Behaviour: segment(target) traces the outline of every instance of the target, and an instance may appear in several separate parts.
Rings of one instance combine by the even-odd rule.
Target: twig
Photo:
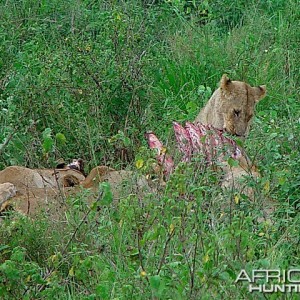
[[[102,82],[98,80],[98,79],[89,69],[86,63],[84,61],[83,64],[85,68],[85,72],[89,75],[96,85],[99,90],[103,93],[104,91],[102,86]],[[92,57],[91,60],[93,61]]]
[[[76,228],[71,237],[62,251],[62,255],[64,255],[68,247],[74,238],[76,234],[81,226],[85,221],[92,210],[90,207],[89,209],[79,224]],[[102,196],[103,192],[101,192],[96,200],[96,202],[100,201],[100,200]]]
[[[142,271],[146,271],[145,270],[143,262],[143,258],[141,248],[140,241],[142,234],[143,227],[142,229],[139,229],[138,227],[137,232],[137,236],[138,250],[138,254],[140,265],[142,269]],[[133,207],[134,213],[136,224],[138,224],[137,219],[137,213],[134,205]],[[149,279],[147,275],[145,278],[149,283]]]
[[[63,249],[61,253],[62,256],[64,256],[70,244],[73,240],[79,229],[85,221],[92,210],[91,206],[84,216],[81,221],[78,225],[67,243]],[[50,277],[53,273],[61,264],[60,262],[57,267],[54,267],[51,269],[49,271],[43,278],[43,280],[45,280]],[[43,291],[46,287],[46,284],[42,284],[38,289],[38,293],[39,292]],[[96,201],[97,202],[101,200],[102,196],[103,193],[101,192],[97,198]],[[30,287],[28,287],[23,294],[24,295],[28,292],[29,288]]]
[[[54,174],[53,172],[56,182],[60,197],[61,197],[63,205],[64,203],[65,205],[65,198],[63,192],[62,193],[61,187],[59,183],[57,173],[58,175],[58,171],[54,168]],[[40,174],[43,180],[44,180],[44,177]]]
[[[21,121],[25,118],[26,118],[29,113],[29,110],[27,110],[20,118],[19,116],[18,124],[8,136],[2,145],[0,145],[0,157],[4,149],[12,139],[15,134],[16,134],[19,129]]]
[[[160,261],[157,272],[157,274],[158,276],[160,272],[163,265],[164,264],[167,251],[167,247],[171,240],[174,235],[175,230],[176,229],[172,230],[169,234],[164,246],[164,249],[163,254]]]
[[[13,132],[9,134],[9,135],[6,139],[4,143],[0,146],[0,155],[2,154],[3,150],[8,144],[11,140],[17,131],[18,129],[18,125],[13,131]]]
[[[74,25],[75,21],[75,11],[73,8],[71,15],[70,26],[70,30],[72,34],[73,36],[75,31]]]
[[[194,249],[192,262],[192,266],[190,270],[190,277],[191,275],[190,284],[190,296],[192,299],[192,295],[194,286],[195,277],[196,263],[197,250],[198,246],[199,234],[200,230],[199,229],[199,224],[201,224],[199,218],[199,207],[198,204],[195,212],[196,218],[196,224],[198,225],[196,229],[196,239]]]

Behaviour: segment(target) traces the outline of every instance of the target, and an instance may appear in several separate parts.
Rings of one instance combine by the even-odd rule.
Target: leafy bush
[[[241,268],[251,270],[255,268],[286,269],[299,266],[299,158],[300,110],[298,98],[299,90],[299,7],[297,1],[190,1],[186,0],[158,1],[11,1],[0,2],[0,168],[15,164],[31,167],[50,167],[61,157],[67,160],[81,156],[87,163],[86,169],[102,164],[133,169],[137,172],[148,172],[154,160],[144,141],[144,131],[153,130],[171,147],[171,121],[193,120],[215,89],[223,73],[227,73],[232,79],[248,81],[251,85],[267,84],[267,97],[259,103],[249,138],[245,143],[246,151],[257,165],[262,177],[255,183],[248,178],[245,182],[255,190],[255,203],[236,191],[222,192],[218,184],[219,174],[207,171],[200,173],[184,165],[178,168],[165,188],[154,194],[124,194],[118,204],[112,203],[108,187],[106,205],[87,205],[88,191],[67,200],[66,222],[62,223],[41,216],[33,222],[14,213],[0,221],[0,298],[7,299],[219,299],[265,299],[264,295],[248,293],[247,286],[233,283]],[[261,222],[263,207],[270,202],[276,202],[277,210],[270,222]],[[283,295],[273,294],[269,299],[277,299]]]

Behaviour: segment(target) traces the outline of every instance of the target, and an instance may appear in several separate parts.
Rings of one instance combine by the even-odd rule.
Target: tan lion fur
[[[196,118],[195,123],[209,124],[220,130],[224,130],[233,135],[241,137],[245,137],[248,135],[256,104],[266,96],[266,85],[252,87],[247,83],[240,81],[232,81],[225,75],[223,75],[220,82],[220,86],[213,94],[204,108],[200,112]],[[259,172],[249,159],[243,149],[240,149],[243,155],[239,158],[237,166],[229,166],[228,162],[224,161],[221,166],[223,176],[220,183],[224,192],[227,192],[247,195],[251,201],[255,201],[255,189],[247,184],[247,178],[251,177],[254,182],[258,180],[260,176]],[[275,210],[275,204],[266,200],[262,209],[266,217]]]
[[[195,123],[199,122],[212,125],[217,129],[224,130],[231,134],[244,137],[248,134],[256,103],[266,96],[266,86],[251,87],[249,84],[239,81],[232,81],[224,74],[221,79],[220,86],[213,94],[204,108],[200,112],[196,118]]]
[[[87,177],[81,183],[84,188],[90,188],[99,184],[99,182],[102,182],[103,180],[102,178],[111,172],[115,171],[115,170],[109,167],[105,166],[98,166],[94,168],[93,168]]]
[[[0,211],[4,210],[6,208],[6,204],[10,198],[11,198],[15,196],[17,191],[15,186],[11,183],[7,182],[5,183],[1,183],[0,186]]]
[[[113,195],[115,200],[118,200],[126,191],[130,193],[141,194],[145,192],[151,192],[148,182],[144,176],[135,176],[134,172],[125,170],[121,170],[117,171],[113,169],[106,166],[98,166],[93,168],[89,174],[86,178],[81,184],[84,188],[90,188],[95,191],[99,189],[99,183],[103,182],[107,182],[110,184]]]
[[[29,188],[53,188],[74,186],[78,184],[86,178],[78,171],[71,169],[31,169],[20,166],[10,166],[0,172],[0,183],[10,182],[16,187],[19,192],[25,190]]]
[[[0,185],[6,183],[5,188],[13,188],[17,193],[11,193],[9,197],[6,197],[8,190],[3,191],[3,201],[0,201],[0,212],[7,208],[8,206],[12,206],[16,210],[27,215],[34,216],[43,211],[57,219],[59,216],[63,216],[65,209],[65,198],[80,192],[82,187],[91,189],[90,199],[93,200],[97,198],[99,189],[99,183],[106,182],[110,184],[113,196],[116,201],[127,191],[131,188],[130,192],[139,193],[150,191],[147,181],[144,177],[135,178],[133,172],[124,170],[118,171],[105,166],[99,166],[93,169],[86,178],[78,171],[70,169],[31,169],[18,166],[10,166],[0,172]]]
[[[7,207],[12,206],[18,211],[24,214],[34,215],[42,210],[47,211],[57,210],[62,204],[65,196],[72,191],[72,187],[80,184],[85,178],[79,171],[71,169],[31,169],[20,166],[10,166],[0,172],[0,184],[9,184],[13,185],[17,193],[2,203],[0,211],[5,210]]]

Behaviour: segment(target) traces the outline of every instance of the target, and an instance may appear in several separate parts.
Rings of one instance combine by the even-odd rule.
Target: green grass
[[[258,1],[88,1],[39,1],[21,0],[0,2],[0,168],[15,164],[31,167],[52,167],[57,158],[71,159],[79,156],[86,161],[86,171],[97,165],[105,164],[117,168],[135,169],[136,158],[147,161],[149,153],[145,149],[144,131],[153,130],[165,142],[172,139],[172,121],[193,120],[215,89],[223,73],[227,73],[233,80],[244,80],[252,85],[267,84],[268,96],[258,104],[255,119],[245,147],[250,157],[255,159],[262,176],[256,186],[256,204],[243,199],[238,206],[234,204],[234,192],[220,196],[221,189],[216,183],[216,174],[198,174],[188,168],[174,175],[167,188],[156,195],[141,196],[126,193],[118,205],[100,206],[89,211],[84,194],[68,201],[67,222],[61,223],[41,217],[34,221],[14,215],[2,222],[0,228],[0,299],[257,299],[297,299],[297,294],[249,294],[246,285],[233,283],[242,267],[249,271],[256,268],[273,269],[299,268],[299,153],[300,115],[299,92],[299,6],[296,0]],[[261,206],[270,199],[279,205],[272,224],[257,221],[261,216]],[[185,197],[180,196],[184,187]],[[87,220],[81,224],[84,214]]]

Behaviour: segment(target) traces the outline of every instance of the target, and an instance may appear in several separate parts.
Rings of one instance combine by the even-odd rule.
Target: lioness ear
[[[227,88],[231,81],[230,78],[228,78],[226,74],[224,74],[221,79],[220,83],[220,87],[223,89],[227,89]]]
[[[260,86],[259,85],[256,89],[256,97],[255,101],[257,102],[264,98],[266,95],[266,86],[264,85]]]

